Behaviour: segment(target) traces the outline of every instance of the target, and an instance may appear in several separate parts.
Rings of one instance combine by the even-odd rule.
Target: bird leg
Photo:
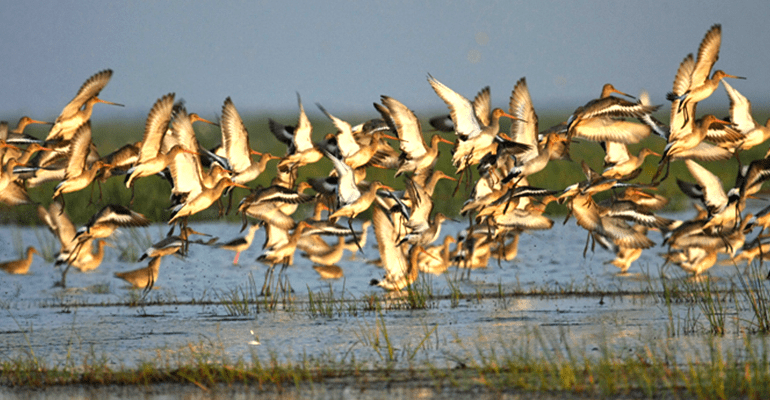
[[[129,203],[129,207],[133,205],[133,203],[135,196],[135,190],[133,184],[131,187],[131,195]]]
[[[140,300],[143,301],[154,287],[155,280],[153,276],[153,274],[151,270],[147,271],[149,283],[148,284],[143,290]]]
[[[67,266],[62,273],[62,277],[61,281],[55,284],[55,286],[60,286],[58,287],[66,288],[66,275],[71,265],[69,262]]]
[[[275,266],[275,264],[274,264],[269,267],[268,268],[266,272],[264,281],[263,286],[260,293],[261,296],[269,296],[270,294],[270,288],[271,284],[268,283],[268,278],[272,283],[272,277],[273,277],[272,273]]]
[[[58,196],[61,201],[61,207],[59,215],[62,215],[65,209],[65,200],[63,194],[59,194],[59,196]],[[55,197],[53,200],[55,202],[57,201]]]
[[[228,195],[228,202],[226,210],[223,215],[228,215],[231,209],[232,203],[233,192],[231,189]],[[219,211],[219,216],[221,217],[223,216],[222,209],[221,199],[222,198],[218,199]]]
[[[363,250],[352,225],[352,219],[348,217],[348,222],[351,233],[353,237],[353,240],[356,244],[360,252],[363,254]]]
[[[743,140],[735,149],[733,155],[736,160],[737,160],[738,164],[738,171],[741,171],[742,167],[742,163],[739,156],[740,150],[739,150],[741,145],[743,144]]]
[[[669,175],[670,169],[670,159],[666,157],[665,161],[666,171],[664,177],[659,180],[660,181],[655,182],[656,178],[659,176],[661,171],[662,171],[663,166],[662,162],[665,160],[661,160],[661,164],[659,165],[658,169],[652,179],[651,184],[656,186],[666,179]]]

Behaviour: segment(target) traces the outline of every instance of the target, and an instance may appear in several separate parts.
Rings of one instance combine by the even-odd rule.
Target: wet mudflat
[[[733,354],[747,351],[745,339],[752,331],[752,313],[735,293],[743,266],[717,265],[708,272],[714,290],[723,290],[725,335],[712,335],[708,318],[696,300],[685,294],[667,298],[666,291],[685,292],[697,283],[672,266],[663,267],[658,248],[647,250],[626,275],[618,275],[616,267],[606,264],[614,255],[598,248],[582,258],[586,233],[572,222],[544,232],[522,235],[517,258],[511,262],[490,261],[489,268],[471,271],[470,278],[461,277],[467,272],[453,267],[441,276],[422,275],[415,289],[428,297],[421,305],[385,294],[380,288],[368,286],[371,279],[381,277],[384,271],[368,261],[379,257],[371,242],[359,253],[345,256],[340,264],[345,278],[323,281],[308,260],[298,257],[285,273],[280,285],[273,281],[271,296],[259,296],[267,267],[255,261],[264,235],[258,230],[253,247],[241,255],[239,265],[232,265],[233,252],[193,244],[187,258],[164,257],[156,287],[144,298],[112,274],[146,265],[128,260],[142,251],[140,240],[158,240],[168,228],[161,225],[118,235],[99,269],[88,273],[70,272],[66,290],[52,286],[60,277],[59,269],[36,257],[28,276],[3,275],[0,291],[0,356],[9,361],[34,355],[50,365],[80,365],[96,358],[111,368],[135,368],[145,362],[172,364],[194,352],[212,355],[212,361],[287,362],[330,359],[344,363],[353,360],[364,368],[406,369],[424,366],[453,369],[483,361],[491,352],[526,354],[543,358],[569,351],[584,357],[644,355],[652,348],[669,350],[678,363],[709,357],[714,347]],[[14,248],[53,240],[43,228],[5,228],[0,231],[0,240],[7,244],[0,252],[0,259],[17,258]],[[219,223],[195,224],[195,229],[228,240],[238,235],[239,225]],[[464,226],[448,223],[443,233],[453,234]],[[748,346],[763,351],[763,339]],[[658,233],[650,235],[659,244]]]

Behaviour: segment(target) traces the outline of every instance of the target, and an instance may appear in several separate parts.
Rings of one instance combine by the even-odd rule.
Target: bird
[[[35,247],[30,246],[26,250],[25,257],[21,259],[9,261],[4,262],[0,263],[0,269],[9,274],[27,274],[32,263],[33,259],[33,254],[39,254]]]
[[[115,204],[108,204],[94,214],[86,224],[77,230],[73,238],[74,244],[67,258],[67,267],[63,270],[61,281],[57,282],[57,286],[66,287],[66,275],[69,269],[78,258],[84,249],[84,244],[93,239],[103,239],[109,237],[114,231],[120,227],[137,227],[148,226],[151,222],[143,215],[131,210],[124,206]]]
[[[478,117],[471,102],[442,83],[429,74],[428,80],[433,89],[446,104],[450,110],[452,119],[458,139],[455,145],[452,163],[457,169],[457,173],[462,172],[467,166],[477,164],[493,145],[495,138],[499,132],[499,118],[507,117],[513,120],[519,119],[507,113],[501,109],[495,108],[491,113],[488,124],[482,124]]]
[[[657,110],[660,106],[645,104],[640,101],[632,102],[608,94],[617,93],[627,96],[629,95],[618,91],[608,84],[604,86],[600,98],[592,100],[582,106],[577,108],[569,118],[567,122],[567,132],[569,138],[577,137],[595,141],[612,141],[627,144],[637,143],[646,137],[651,133],[651,129],[647,124],[628,121],[621,119],[626,117],[642,119]]]
[[[718,59],[721,42],[721,24],[715,24],[709,30],[704,37],[699,47],[697,59],[691,74],[689,86],[685,92],[680,94],[675,92],[671,92],[667,94],[667,100],[673,101],[678,100],[678,107],[677,112],[684,110],[684,120],[682,126],[684,127],[692,116],[688,112],[688,105],[697,103],[709,97],[716,89],[723,78],[727,77],[739,79],[744,79],[746,78],[728,74],[721,70],[716,70],[709,80],[708,76],[713,66]]]
[[[93,107],[96,103],[102,103],[119,106],[124,106],[121,104],[115,103],[104,100],[97,97],[108,83],[112,76],[113,72],[111,69],[106,69],[93,75],[81,86],[76,95],[64,108],[56,119],[45,140],[47,142],[55,140],[70,140],[77,130],[86,122],[90,119],[92,113]]]
[[[69,193],[78,191],[88,186],[95,178],[100,169],[105,166],[104,161],[98,160],[89,165],[87,162],[87,155],[89,151],[91,143],[91,129],[90,122],[86,122],[79,128],[72,138],[64,180],[59,183],[55,188],[53,198],[60,198],[65,193]]]
[[[114,276],[127,282],[134,288],[148,290],[153,287],[158,278],[160,265],[162,257],[155,257],[150,259],[149,264],[145,267],[129,271],[121,272],[115,272]]]
[[[648,148],[643,148],[636,157],[630,154],[626,145],[622,143],[609,141],[603,142],[606,149],[605,163],[606,167],[602,172],[602,176],[622,180],[630,176],[633,172],[642,167],[646,156],[653,155],[660,157],[661,155]]]
[[[112,245],[103,240],[94,240],[92,239],[85,242],[74,260],[70,260],[72,266],[81,272],[86,272],[94,270],[100,266],[104,258],[105,252],[104,246],[112,247]],[[96,242],[96,253],[93,253],[93,242]]]
[[[252,224],[249,228],[248,232],[245,236],[236,238],[227,242],[221,243],[216,244],[216,247],[237,252],[233,260],[232,264],[237,266],[240,253],[244,251],[250,247],[254,237],[256,231],[259,229],[260,225],[258,224]]]
[[[455,144],[437,134],[433,135],[429,146],[425,145],[420,124],[414,112],[397,100],[387,96],[381,96],[381,102],[387,109],[387,115],[383,114],[384,119],[393,125],[391,129],[397,134],[401,153],[399,157],[399,165],[395,175],[397,177],[405,172],[413,172],[418,175],[423,174],[432,169],[438,159],[438,144],[442,143]]]
[[[372,221],[380,255],[382,266],[385,270],[385,275],[383,279],[374,279],[370,281],[370,285],[375,286],[379,286],[388,291],[399,291],[416,280],[419,273],[419,270],[416,264],[416,260],[410,260],[405,253],[402,246],[397,246],[396,243],[398,233],[393,223],[387,215],[387,211],[376,205],[373,210],[372,217]]]
[[[747,150],[763,143],[770,139],[770,119],[769,117],[763,126],[756,122],[751,114],[751,102],[744,96],[725,81],[723,81],[723,85],[730,99],[730,122],[732,127],[743,135],[743,138],[736,142],[733,150],[736,154],[740,151]],[[768,158],[766,153],[765,158]]]
[[[175,93],[168,93],[156,101],[147,116],[144,133],[136,162],[128,171],[128,175],[125,183],[127,188],[131,188],[135,179],[156,174],[166,168],[172,159],[176,156],[176,151],[185,150],[181,145],[174,153],[161,153],[161,145],[168,129],[171,120],[175,97]],[[185,149],[191,152],[192,149]]]
[[[222,145],[225,150],[227,160],[231,168],[232,174],[231,178],[234,183],[245,184],[250,182],[257,178],[266,168],[266,164],[270,159],[278,158],[269,153],[264,153],[262,160],[258,162],[254,162],[251,158],[251,154],[261,155],[263,154],[252,149],[249,144],[249,135],[244,123],[230,97],[227,97],[222,108],[221,126],[222,128]]]
[[[188,241],[180,236],[175,236],[168,236],[150,246],[139,258],[138,261],[140,262],[148,258],[155,258],[182,252],[185,244]]]

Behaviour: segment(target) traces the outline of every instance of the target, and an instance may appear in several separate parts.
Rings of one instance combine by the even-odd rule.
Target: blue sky
[[[536,110],[559,106],[570,110],[597,96],[605,82],[633,95],[646,88],[656,103],[664,103],[679,63],[689,53],[695,53],[702,37],[713,23],[722,23],[723,37],[720,58],[715,67],[748,78],[733,85],[759,107],[767,100],[770,54],[763,49],[770,41],[766,22],[770,3],[757,1],[739,3],[709,2],[632,2],[386,1],[189,2],[101,1],[51,2],[4,2],[2,6],[0,77],[0,117],[14,121],[23,114],[52,121],[89,75],[108,67],[116,71],[101,97],[127,105],[124,109],[98,105],[94,116],[144,116],[157,98],[170,91],[185,99],[190,110],[213,119],[220,111],[224,99],[230,95],[241,113],[296,112],[296,92],[300,92],[312,117],[321,116],[312,104],[318,101],[334,114],[365,113],[377,116],[371,105],[383,94],[395,97],[420,113],[446,109],[425,80],[428,73],[471,99],[482,86],[491,85],[494,106],[506,107],[511,90],[518,79],[526,75]],[[722,88],[708,101],[727,110],[728,99]]]

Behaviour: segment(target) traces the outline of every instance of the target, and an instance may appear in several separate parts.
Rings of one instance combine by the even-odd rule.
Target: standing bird
[[[237,265],[238,263],[240,253],[246,250],[250,247],[256,232],[260,226],[259,224],[252,224],[249,228],[248,233],[243,237],[239,237],[224,243],[216,244],[216,247],[228,250],[235,251],[236,253],[235,257],[232,263],[233,265]]]
[[[0,269],[7,273],[12,274],[27,274],[33,260],[33,254],[39,254],[37,250],[31,246],[27,248],[25,257],[21,259],[10,261],[0,263]]]
[[[147,266],[142,268],[124,272],[115,272],[113,276],[122,279],[130,284],[135,288],[151,290],[157,280],[159,273],[160,262],[162,257],[153,257]]]

